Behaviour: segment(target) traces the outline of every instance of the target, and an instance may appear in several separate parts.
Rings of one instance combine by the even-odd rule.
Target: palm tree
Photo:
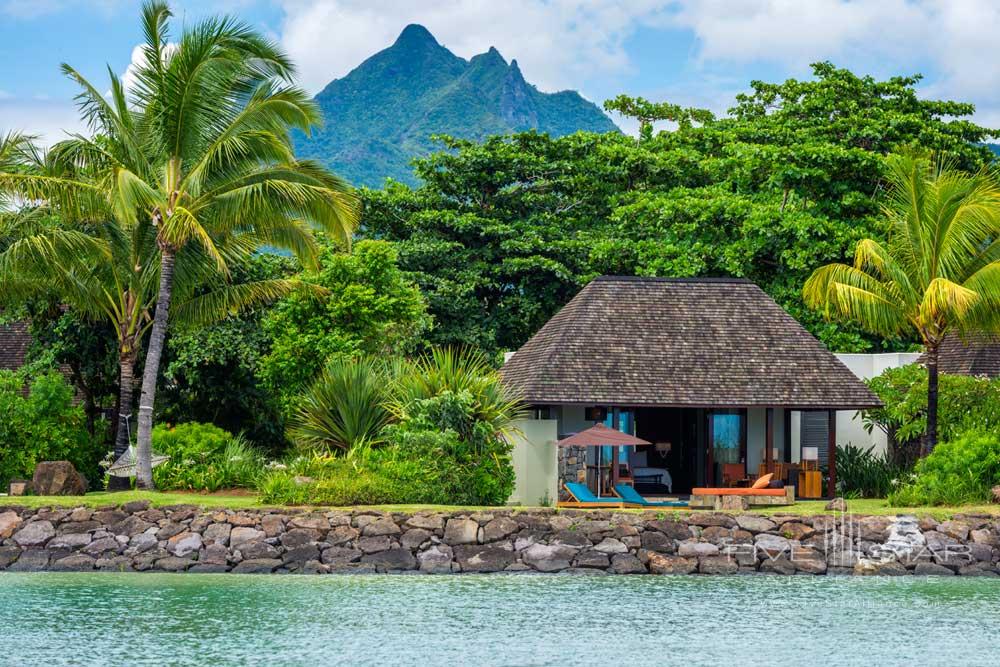
[[[133,403],[135,365],[145,337],[152,325],[159,270],[155,228],[146,222],[124,230],[110,215],[102,222],[99,208],[92,222],[77,218],[70,225],[60,221],[59,211],[40,205],[9,212],[2,233],[5,249],[0,254],[0,300],[10,303],[36,296],[53,296],[89,320],[105,319],[116,332],[119,357],[119,411],[114,450],[116,458],[124,453],[130,444],[128,424]],[[227,286],[214,260],[198,246],[189,246],[178,254],[175,292],[179,303],[172,319],[190,324],[208,323],[245,307],[282,297],[295,289],[316,289],[294,280],[267,280]],[[56,163],[43,161],[31,143],[22,146],[17,171],[55,177]],[[223,244],[218,245],[231,263],[249,258],[239,258]]]
[[[937,442],[938,348],[947,333],[1000,332],[1000,186],[994,171],[966,174],[919,156],[892,156],[888,163],[889,196],[883,210],[889,227],[885,244],[868,238],[857,243],[853,265],[831,264],[816,270],[804,286],[803,297],[809,306],[823,311],[828,317],[854,321],[873,334],[889,337],[917,334],[924,345],[928,372],[927,427],[922,454],[932,451]]]
[[[158,259],[158,286],[144,369],[138,421],[138,486],[151,489],[150,446],[156,385],[181,253],[192,246],[215,262],[218,272],[227,274],[227,259],[219,244],[248,251],[264,245],[290,249],[309,267],[315,267],[318,253],[314,227],[349,241],[358,220],[358,201],[349,186],[316,164],[294,158],[290,129],[308,130],[320,120],[318,109],[305,92],[291,84],[294,69],[284,53],[245,24],[230,18],[209,18],[184,31],[175,45],[171,43],[168,23],[172,13],[166,3],[156,0],[143,5],[144,61],[136,68],[134,89],[128,90],[111,70],[109,98],[67,64],[62,70],[82,88],[77,102],[95,137],[75,136],[56,145],[52,151],[55,163],[74,166],[71,175],[53,177],[12,173],[0,174],[0,188],[7,188],[24,199],[45,201],[71,220],[95,208],[108,209],[123,228],[151,225]]]

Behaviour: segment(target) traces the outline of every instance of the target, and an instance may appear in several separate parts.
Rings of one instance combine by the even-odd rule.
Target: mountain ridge
[[[445,134],[477,141],[491,135],[535,129],[558,136],[581,130],[601,132],[620,131],[600,109],[574,91],[544,93],[525,80],[515,58],[508,63],[494,46],[466,61],[440,44],[426,28],[415,23],[406,26],[391,46],[372,55],[345,76],[330,82],[315,98],[324,118],[324,126],[309,136],[299,134],[294,138],[299,157],[316,159],[356,185],[381,186],[387,177],[414,185],[416,180],[409,163],[412,158],[428,154],[437,147],[429,137],[434,134]]]

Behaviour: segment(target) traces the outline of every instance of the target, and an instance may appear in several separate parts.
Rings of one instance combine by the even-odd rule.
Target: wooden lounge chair
[[[564,488],[573,500],[571,501],[561,501],[557,503],[557,507],[572,508],[613,508],[620,509],[631,504],[626,503],[620,498],[604,498],[595,496],[585,484],[569,482],[564,484]]]
[[[689,506],[693,508],[715,508],[719,503],[720,496],[740,496],[747,497],[749,504],[754,506],[769,505],[790,505],[795,503],[795,486],[787,486],[780,488],[767,488],[773,475],[768,474],[761,477],[749,488],[731,487],[709,488],[696,488],[692,489]]]
[[[660,507],[687,507],[688,503],[685,501],[674,500],[666,501],[652,501],[648,500],[640,494],[631,486],[623,483],[615,484],[614,491],[624,502],[642,507],[647,507],[651,508]]]

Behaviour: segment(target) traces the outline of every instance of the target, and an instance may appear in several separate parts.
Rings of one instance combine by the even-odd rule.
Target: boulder
[[[204,541],[208,543],[216,543],[226,547],[229,543],[232,529],[232,525],[228,523],[212,523],[206,527],[203,533]]]
[[[688,525],[682,522],[673,520],[657,520],[648,522],[648,528],[661,532],[671,539],[681,541],[691,538],[692,534]]]
[[[375,520],[364,527],[362,534],[366,536],[398,535],[402,532],[392,519],[388,517],[384,517]]]
[[[171,537],[167,542],[166,550],[176,556],[183,557],[198,552],[202,547],[202,537],[198,533],[184,532]]]
[[[269,514],[261,518],[261,527],[267,537],[276,537],[282,533],[284,529],[285,516],[274,514]]]
[[[16,572],[32,572],[43,571],[48,568],[50,556],[50,552],[44,549],[33,548],[22,551],[18,559],[7,567],[7,571]]]
[[[438,514],[416,514],[409,517],[406,521],[406,525],[412,528],[418,528],[433,531],[438,531],[442,529],[444,524],[443,518]]]
[[[677,555],[684,557],[700,557],[715,556],[719,554],[719,547],[714,544],[704,542],[692,541],[681,542],[678,546]]]
[[[332,547],[322,551],[321,563],[333,566],[342,566],[359,561],[364,554],[359,550],[340,547]]]
[[[108,552],[120,553],[122,550],[122,546],[114,537],[105,537],[107,538],[96,539],[81,549],[82,553],[96,557]]]
[[[837,497],[828,502],[825,506],[825,511],[846,512],[847,510],[847,504],[846,500],[842,497]]]
[[[312,543],[296,547],[287,551],[282,557],[283,562],[287,565],[296,565],[299,567],[303,566],[306,561],[318,561],[320,558],[320,551],[316,544]]]
[[[785,575],[790,575],[795,574],[796,570],[795,565],[785,553],[774,557],[767,557],[760,562],[760,571],[767,573]]]
[[[292,517],[289,522],[289,526],[295,528],[304,528],[323,531],[329,530],[330,524],[325,515],[319,514],[309,514]]]
[[[463,572],[495,572],[502,571],[516,561],[516,553],[511,549],[502,547],[496,544],[488,545],[460,545],[453,548],[454,559],[459,563]]]
[[[325,541],[332,545],[341,545],[356,540],[359,536],[360,532],[356,529],[348,525],[343,525],[332,528],[327,535]]]
[[[87,490],[86,480],[69,461],[49,461],[37,463],[31,483],[33,492],[37,495],[48,496],[71,496],[84,495]]]
[[[144,532],[153,526],[139,517],[134,515],[131,515],[120,521],[108,528],[109,532],[118,535],[124,535],[128,537]]]
[[[992,503],[1000,503],[1000,485],[995,486],[991,488]]]
[[[917,564],[913,571],[914,575],[925,576],[954,576],[955,572],[951,569],[934,563],[924,562]]]
[[[232,572],[236,574],[253,574],[272,573],[274,570],[282,565],[282,561],[274,558],[262,558],[258,559],[251,559],[242,561],[233,568]]]
[[[737,524],[734,517],[726,514],[718,513],[692,514],[687,520],[690,525],[703,527],[714,526],[719,526],[729,528],[735,527]]]
[[[734,511],[741,512],[749,509],[749,501],[747,497],[743,496],[724,495],[719,497],[715,509],[723,511]]]
[[[357,541],[357,545],[360,550],[367,554],[377,553],[378,552],[388,550],[392,545],[390,538],[387,536],[374,536],[372,537],[365,537],[361,538]]]
[[[234,527],[230,534],[230,546],[234,549],[245,543],[253,541],[262,540],[266,538],[265,532],[249,527]]]
[[[433,533],[425,529],[411,528],[406,531],[400,538],[401,545],[405,548],[412,549],[416,549],[429,540]]]
[[[780,530],[781,535],[791,540],[802,540],[811,536],[815,533],[815,529],[811,526],[800,522],[787,522],[781,525]]]
[[[608,571],[618,574],[646,574],[646,568],[636,556],[631,554],[615,554],[611,560],[611,565]]]
[[[647,530],[642,533],[641,538],[641,547],[647,550],[663,553],[671,553],[675,551],[674,547],[673,540],[661,532]]]
[[[12,511],[0,512],[0,541],[11,537],[14,533],[21,525],[23,521],[17,513]]]
[[[82,554],[74,554],[55,561],[50,565],[50,569],[56,571],[89,571],[94,569],[95,565],[95,559],[89,556]]]
[[[452,570],[452,564],[453,552],[452,548],[444,544],[439,544],[419,553],[417,557],[420,571],[429,574],[449,574]]]
[[[68,534],[58,535],[51,540],[48,544],[48,548],[53,549],[76,549],[88,545],[92,540],[90,533],[66,533]]]
[[[970,528],[969,524],[963,521],[949,520],[939,524],[936,529],[937,531],[955,539],[964,542],[968,537],[970,532]]]
[[[570,546],[562,545],[533,544],[522,552],[522,561],[537,570],[544,572],[553,572],[569,568],[578,550]]]
[[[139,512],[143,512],[149,509],[151,505],[150,500],[136,500],[125,503],[121,506],[122,511],[131,514]]]
[[[593,547],[594,550],[608,555],[624,553],[628,553],[628,547],[617,539],[608,537]]]
[[[698,558],[698,571],[703,574],[735,574],[739,568],[738,563],[733,559],[726,556],[706,556]]]
[[[157,546],[158,542],[155,535],[148,533],[144,533],[132,537],[128,544],[127,552],[134,555],[147,551]]]
[[[384,551],[368,554],[362,557],[361,562],[375,565],[378,571],[407,570],[411,570],[416,568],[417,562],[410,549],[397,548],[393,548]]]
[[[13,534],[12,538],[19,546],[24,547],[40,546],[45,544],[48,540],[55,536],[55,529],[50,521],[37,521],[26,524],[18,531]]]
[[[198,563],[206,565],[228,565],[229,550],[217,543],[213,543],[207,545],[199,554]]]
[[[487,543],[502,540],[508,537],[519,530],[519,526],[515,520],[505,516],[501,516],[490,521],[484,526],[483,533],[483,541]]]
[[[461,544],[470,544],[478,542],[479,523],[470,519],[453,518],[448,520],[444,532],[444,541],[448,544],[453,546]]]
[[[608,554],[597,551],[586,549],[578,554],[573,562],[573,568],[596,568],[605,569],[610,566],[610,559]]]
[[[782,553],[791,551],[791,542],[786,538],[781,536],[764,533],[760,533],[755,538],[754,545],[758,552],[762,552],[767,555],[772,556]]]
[[[303,528],[293,528],[280,536],[280,542],[285,548],[292,549],[310,543],[319,541],[322,535],[318,530]]]
[[[17,560],[21,553],[21,549],[16,546],[0,546],[0,570],[4,570],[14,562]]]
[[[658,554],[659,553],[649,553],[649,561],[648,559],[649,572],[653,574],[690,574],[696,571],[698,567],[698,560],[695,558],[688,558],[679,556]]]
[[[179,523],[169,522],[159,528],[155,535],[158,540],[166,540],[186,530],[186,526]]]
[[[262,540],[258,540],[250,542],[244,543],[238,547],[243,560],[266,559],[277,559],[280,554],[279,550],[274,546]]]

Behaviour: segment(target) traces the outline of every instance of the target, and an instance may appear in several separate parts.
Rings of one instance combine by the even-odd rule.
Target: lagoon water
[[[253,576],[225,575],[5,573],[0,574],[0,665],[164,665],[617,665],[1000,665],[1000,580],[941,578],[568,576]]]

